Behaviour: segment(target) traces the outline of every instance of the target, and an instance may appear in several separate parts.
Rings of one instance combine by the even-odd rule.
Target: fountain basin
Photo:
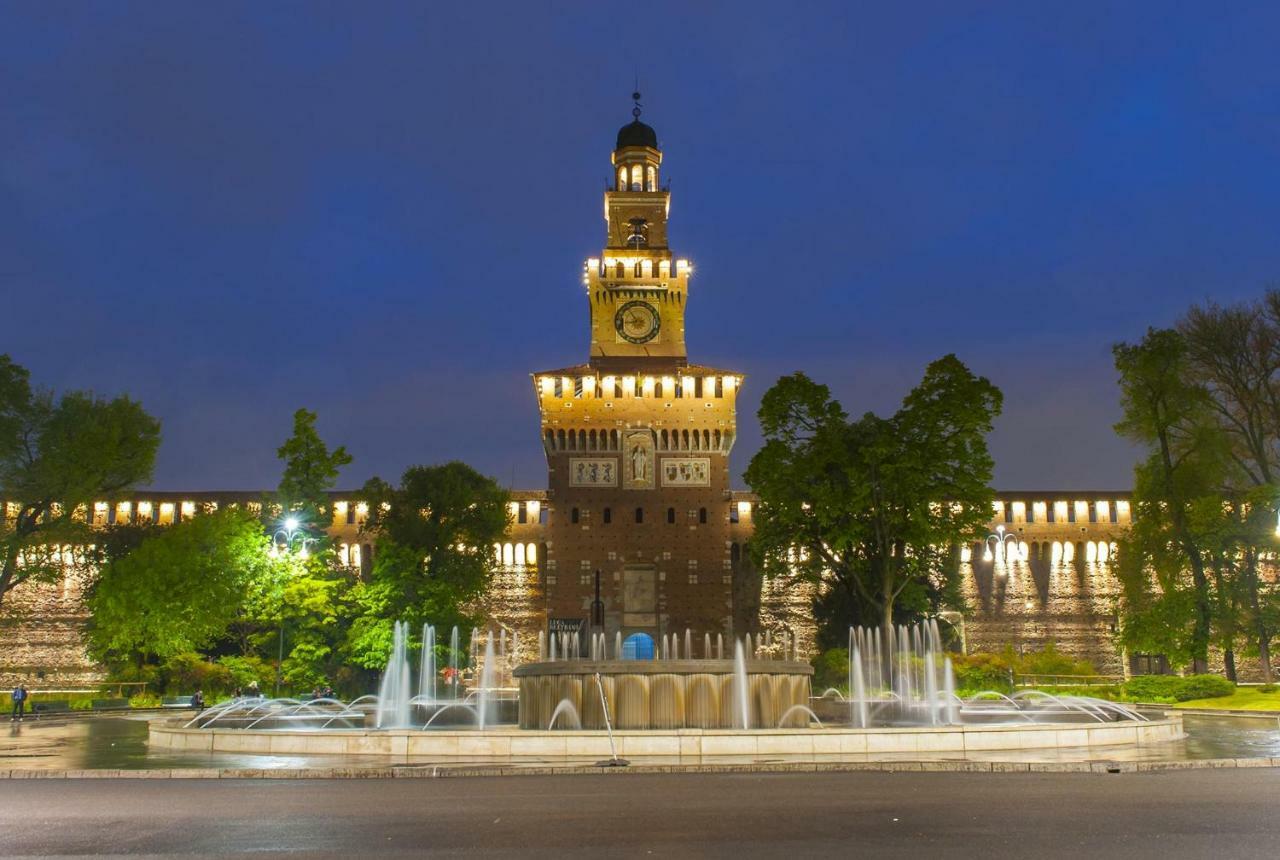
[[[572,704],[584,730],[606,729],[597,676],[609,705],[609,714],[614,730],[741,729],[743,705],[735,682],[735,660],[674,660],[576,660],[530,663],[516,668],[513,674],[519,685],[519,728],[527,730],[547,729],[556,706],[566,700]],[[750,728],[803,728],[809,724],[809,715],[793,707],[810,704],[812,667],[804,662],[773,660],[744,660]]]
[[[1161,719],[1109,723],[992,725],[863,729],[845,728],[768,730],[682,729],[662,732],[625,730],[613,732],[618,754],[632,760],[656,757],[692,760],[737,756],[785,755],[867,759],[912,757],[931,758],[1034,750],[1142,747],[1184,738],[1181,713],[1168,713]],[[271,755],[340,755],[383,756],[395,761],[478,759],[594,760],[610,756],[609,736],[603,731],[533,731],[499,726],[481,733],[473,730],[420,731],[416,730],[260,730],[184,728],[181,721],[164,718],[151,721],[148,742],[153,749]]]

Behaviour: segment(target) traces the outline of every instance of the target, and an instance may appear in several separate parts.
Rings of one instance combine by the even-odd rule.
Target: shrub
[[[811,661],[815,671],[812,682],[814,694],[819,696],[824,691],[832,687],[844,690],[848,685],[848,668],[849,651],[844,648],[835,648],[823,652],[815,656]]]
[[[197,689],[203,690],[207,697],[215,692],[229,690],[234,684],[232,673],[225,667],[205,660],[200,654],[189,652],[172,656],[161,668],[160,676],[163,689],[171,695],[187,695]]]
[[[140,693],[129,698],[129,706],[132,708],[156,708],[161,707],[162,702],[160,697],[150,693]]]
[[[218,659],[219,667],[227,672],[232,680],[231,686],[245,688],[256,682],[263,691],[268,690],[275,681],[275,670],[272,664],[255,655],[249,656],[225,656]]]
[[[980,652],[966,655],[954,654],[950,655],[958,689],[971,693],[989,690],[1004,692],[1011,692],[1010,674],[1012,667],[1007,655]]]
[[[1129,699],[1162,703],[1169,703],[1228,696],[1235,692],[1235,685],[1225,678],[1215,675],[1195,675],[1183,677],[1170,675],[1146,675],[1132,678],[1123,685],[1125,696]]]
[[[1256,688],[1259,693],[1270,694],[1280,691],[1280,685],[1274,684],[1263,684]]]
[[[1019,674],[1042,675],[1096,675],[1096,668],[1086,660],[1076,660],[1057,651],[1056,643],[1049,641],[1041,651],[1028,653],[1015,660],[1016,670]]]

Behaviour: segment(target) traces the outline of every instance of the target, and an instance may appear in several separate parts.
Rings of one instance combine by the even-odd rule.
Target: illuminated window
[[[524,566],[525,562],[525,544],[516,543],[514,547],[514,564],[517,566]]]
[[[656,168],[650,165],[646,169],[646,190],[651,192],[656,190]]]
[[[525,548],[525,559],[527,565],[532,566],[536,564],[537,557],[536,546],[532,543],[528,543]]]
[[[618,169],[617,184],[617,191],[626,191],[627,168],[623,166]]]
[[[641,191],[643,187],[643,167],[639,164],[631,166],[631,185],[630,190],[635,191]]]
[[[350,567],[362,567],[362,555],[361,546],[358,544],[352,544],[350,547]]]

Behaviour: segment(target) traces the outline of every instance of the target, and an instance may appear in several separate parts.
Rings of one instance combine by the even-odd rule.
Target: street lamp
[[[317,542],[305,529],[297,516],[291,515],[286,517],[273,534],[270,553],[273,558],[296,552],[303,561],[309,557],[309,546]],[[278,699],[282,676],[284,642],[283,635],[283,619],[281,619],[278,634],[278,655],[274,694]]]
[[[998,525],[995,533],[989,535],[986,539],[983,560],[987,562],[994,561],[998,564],[1007,561],[1015,562],[1019,560],[1025,560],[1022,555],[1017,536],[1011,533],[1006,532],[1004,525]]]
[[[272,537],[272,556],[286,554],[296,550],[300,558],[305,559],[309,557],[309,546],[315,543],[317,539],[311,536],[297,517],[291,515],[285,519],[275,531]]]

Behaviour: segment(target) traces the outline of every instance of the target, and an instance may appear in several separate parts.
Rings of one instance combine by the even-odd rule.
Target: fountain
[[[687,728],[772,728],[780,724],[794,729],[808,726],[810,717],[793,706],[809,704],[811,668],[807,663],[761,657],[751,660],[744,640],[734,640],[734,660],[715,659],[708,653],[695,659],[693,630],[685,630],[682,635],[674,632],[658,637],[652,660],[625,659],[620,633],[615,635],[615,656],[610,660],[601,634],[585,659],[549,653],[549,659],[516,667],[514,674],[520,690],[519,725],[525,729],[540,729],[548,725],[555,709],[567,699],[579,713],[584,729],[605,729],[607,720],[618,730],[669,730]],[[596,674],[600,676],[599,687],[610,708],[607,715],[593,689]],[[704,635],[704,652],[710,652],[710,633]]]
[[[532,755],[547,759],[611,755],[599,765],[623,765],[626,756],[855,755],[916,753],[962,755],[980,751],[1149,745],[1182,737],[1180,717],[1170,714],[1154,721],[1130,707],[1097,699],[1024,690],[1012,695],[987,691],[961,698],[935,621],[917,625],[850,629],[846,692],[832,688],[813,698],[810,665],[795,659],[799,647],[793,634],[768,632],[739,638],[703,633],[698,657],[692,629],[648,640],[615,632],[611,657],[607,634],[598,630],[577,634],[562,631],[538,636],[537,660],[521,665],[518,636],[502,631],[471,631],[467,652],[459,651],[459,629],[450,630],[449,676],[442,692],[437,682],[436,628],[424,624],[416,676],[412,671],[408,623],[393,624],[391,650],[376,696],[361,696],[353,701],[243,698],[217,704],[183,724],[160,718],[150,724],[155,747],[271,753],[284,749],[330,754],[386,755],[431,760],[439,757]],[[459,669],[469,670],[468,690],[460,696]]]

